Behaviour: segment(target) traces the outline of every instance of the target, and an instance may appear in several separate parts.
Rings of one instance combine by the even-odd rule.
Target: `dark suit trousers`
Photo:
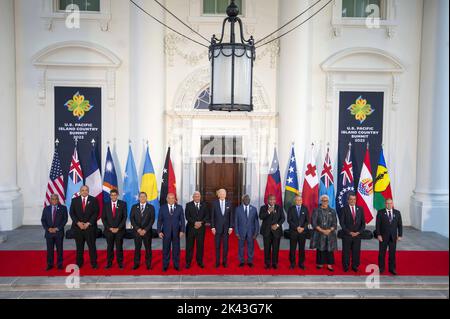
[[[138,266],[141,262],[141,253],[142,243],[144,243],[145,251],[145,263],[148,268],[152,265],[152,231],[150,231],[146,233],[144,237],[141,236],[137,233],[135,233],[134,242],[134,264]]]
[[[350,265],[350,257],[351,255],[351,260],[352,268],[358,268],[360,264],[361,238],[356,238],[345,236],[342,240],[342,259],[343,267],[344,269],[348,269]]]
[[[58,234],[49,238],[46,238],[47,250],[47,263],[50,267],[54,265],[54,253],[55,247],[56,245],[57,257],[57,265],[61,267],[63,266],[63,245],[64,235],[62,234]]]
[[[123,243],[124,231],[119,231],[119,232],[115,234],[108,230],[105,230],[104,233],[106,239],[107,245],[107,262],[108,264],[112,264],[114,257],[114,245],[116,246],[116,250],[117,260],[118,264],[121,265],[123,264]]]
[[[389,270],[395,270],[396,268],[396,241],[392,239],[388,240],[390,241],[384,241],[379,243],[379,265],[380,271],[384,271],[385,269],[385,258],[387,249],[389,248]]]
[[[180,259],[180,239],[179,235],[164,234],[163,243],[163,267],[167,269],[170,263],[170,256],[172,252],[172,256],[174,267],[178,268],[179,267]]]
[[[300,265],[304,265],[305,259],[305,250],[306,236],[304,233],[300,234],[297,232],[290,231],[290,236],[290,255],[289,253],[291,267],[295,265],[296,249],[298,244],[299,259],[298,264]]]
[[[196,258],[197,264],[202,264],[203,262],[204,243],[205,235],[205,228],[203,225],[200,229],[196,229],[193,227],[188,226],[187,230],[186,239],[186,264],[190,265],[192,261],[194,248],[194,244],[196,244]]]
[[[223,246],[222,255],[222,262],[227,264],[228,250],[229,235],[227,230],[224,230],[224,232],[219,234],[220,233],[216,233],[215,238],[216,258],[216,264],[220,264],[220,254],[221,246]]]
[[[245,260],[244,257],[245,244],[247,243],[247,262],[249,263],[253,263],[254,251],[254,240],[252,236],[248,235],[247,234],[245,238],[241,237],[240,238],[238,242],[238,255],[240,263],[244,263]]]
[[[97,260],[96,237],[96,232],[97,228],[91,226],[85,230],[75,229],[75,239],[76,243],[77,255],[76,261],[78,266],[81,267],[84,263],[84,255],[83,257],[84,251],[85,243],[87,243],[89,250],[90,261],[92,266],[97,265]]]
[[[276,237],[271,231],[270,234],[263,237],[264,247],[264,255],[265,265],[268,266],[272,265],[277,265],[278,263],[278,258],[280,242],[281,237]]]

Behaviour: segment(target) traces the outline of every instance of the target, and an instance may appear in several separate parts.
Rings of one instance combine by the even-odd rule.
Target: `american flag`
[[[327,152],[323,166],[323,169],[321,175],[321,179],[326,188],[329,188],[334,182],[334,180],[332,172],[332,167],[331,160],[329,154],[329,150],[327,150]]]
[[[49,176],[49,181],[47,187],[46,193],[46,197],[44,202],[44,206],[50,205],[50,201],[51,195],[56,194],[59,196],[60,203],[63,204],[65,203],[64,184],[64,178],[62,170],[60,161],[57,150],[55,149],[51,168]]]

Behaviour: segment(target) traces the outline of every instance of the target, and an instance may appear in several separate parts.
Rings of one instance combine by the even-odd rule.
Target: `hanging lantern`
[[[209,107],[210,111],[244,111],[249,112],[253,111],[253,68],[255,57],[255,48],[253,36],[247,41],[244,37],[242,20],[238,17],[239,13],[239,9],[233,0],[227,8],[227,13],[228,17],[223,20],[222,33],[220,39],[213,35],[209,49],[209,58],[211,62],[211,98]],[[226,24],[230,22],[230,43],[223,43]],[[235,28],[237,23],[239,25],[240,41],[236,42]]]

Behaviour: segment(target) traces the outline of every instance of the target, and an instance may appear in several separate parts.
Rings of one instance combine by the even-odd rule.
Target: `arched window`
[[[196,103],[195,101],[194,109],[201,110],[209,110],[210,98],[210,88],[208,87],[201,92],[197,98]]]

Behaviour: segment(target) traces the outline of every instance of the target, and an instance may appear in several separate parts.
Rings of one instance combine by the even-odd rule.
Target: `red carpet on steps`
[[[335,252],[336,265],[333,274],[325,269],[317,270],[315,266],[315,251],[306,251],[306,270],[297,269],[289,270],[289,251],[285,250],[280,251],[278,270],[264,270],[263,250],[255,243],[254,267],[250,269],[247,265],[243,268],[238,267],[239,262],[237,256],[237,240],[235,236],[231,236],[227,268],[215,268],[215,255],[212,235],[207,235],[205,242],[204,270],[197,266],[194,259],[192,266],[189,270],[185,270],[185,251],[181,250],[181,271],[174,270],[172,262],[167,272],[162,272],[162,250],[153,250],[152,270],[146,270],[144,259],[145,254],[142,250],[142,257],[141,268],[132,271],[134,251],[130,250],[124,252],[124,269],[120,271],[115,260],[112,269],[105,270],[106,260],[106,251],[98,251],[98,259],[99,269],[95,270],[91,268],[86,246],[84,266],[81,270],[81,276],[109,276],[142,275],[356,275],[353,271],[343,273],[341,263],[341,251]],[[397,271],[399,275],[408,276],[449,276],[449,255],[448,251],[397,251]],[[11,276],[67,276],[66,270],[57,270],[45,271],[46,265],[46,251],[0,251],[0,277]],[[361,251],[361,265],[358,275],[364,276],[368,274],[365,271],[367,264],[377,264],[378,256],[378,251]],[[64,251],[64,266],[75,263],[75,251]]]

